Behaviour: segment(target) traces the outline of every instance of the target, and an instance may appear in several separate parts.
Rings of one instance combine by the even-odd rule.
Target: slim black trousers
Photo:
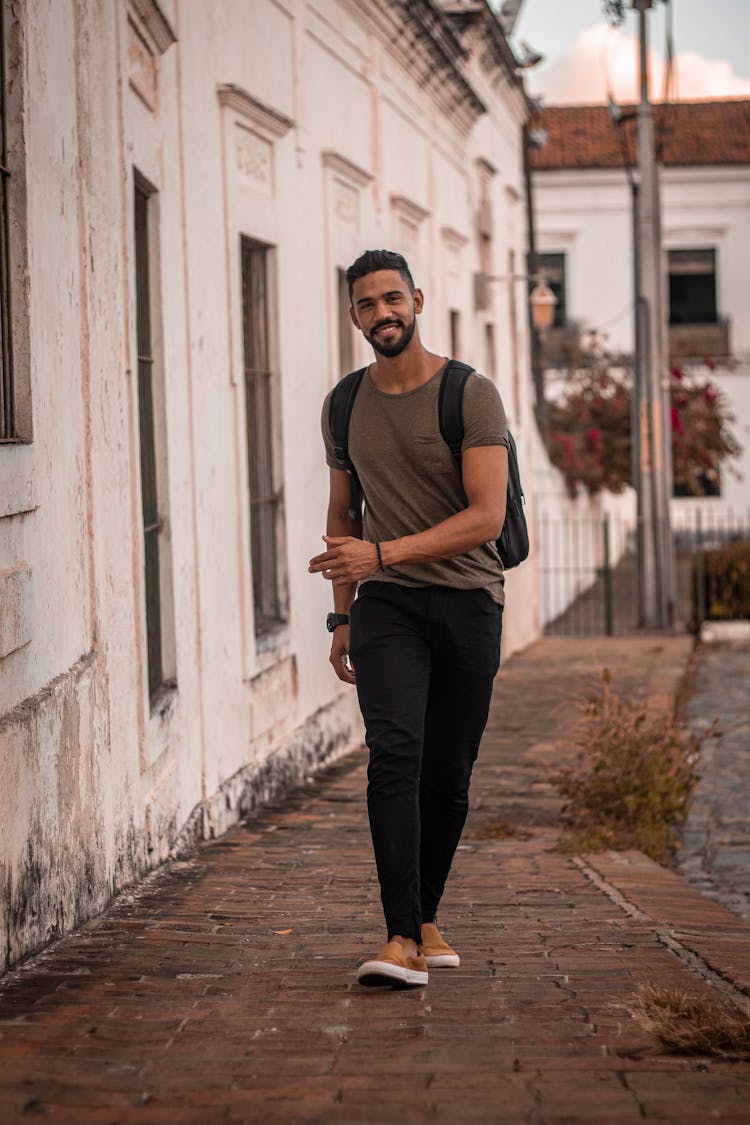
[[[445,587],[412,588],[372,580],[362,586],[351,610],[350,657],[356,673],[359,702],[365,724],[369,758],[367,799],[371,832],[389,939],[396,934],[419,941],[421,923],[434,920],[466,818],[471,775],[488,715],[493,682],[499,666],[502,608],[483,590],[461,590]]]

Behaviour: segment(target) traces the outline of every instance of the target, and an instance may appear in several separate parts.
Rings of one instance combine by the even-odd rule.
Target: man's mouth
[[[400,322],[387,322],[389,323],[379,325],[375,330],[373,334],[387,336],[391,335],[401,327]]]

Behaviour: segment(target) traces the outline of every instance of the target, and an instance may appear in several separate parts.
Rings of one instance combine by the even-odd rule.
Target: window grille
[[[716,277],[716,251],[712,249],[680,249],[668,251],[670,324],[715,324],[717,320]]]
[[[10,178],[7,155],[6,82],[4,3],[0,1],[0,361],[2,368],[0,375],[0,441],[13,441],[16,436],[14,408],[13,360],[11,340],[10,274],[8,248],[9,237],[8,224],[8,202],[7,197]]]
[[[460,319],[460,314],[458,310],[451,309],[449,312],[449,328],[450,354],[451,358],[460,359],[461,342]]]
[[[160,539],[161,525],[158,500],[153,373],[154,361],[152,345],[149,229],[150,190],[136,177],[134,205],[136,319],[141,486],[144,540],[148,676],[149,695],[152,699],[163,682],[160,580]]]
[[[251,555],[256,635],[273,632],[286,619],[284,590],[282,581],[280,544],[283,526],[283,488],[276,485],[274,427],[275,374],[272,367],[270,336],[269,248],[242,235],[241,242],[242,305],[250,521]]]
[[[354,329],[349,312],[351,304],[345,270],[337,267],[336,274],[338,321],[339,369],[340,375],[344,376],[354,368]]]

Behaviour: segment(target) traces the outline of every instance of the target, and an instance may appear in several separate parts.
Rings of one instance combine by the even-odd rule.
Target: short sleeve
[[[330,468],[345,471],[347,468],[345,464],[337,459],[334,444],[331,436],[329,420],[330,402],[332,392],[329,392],[324,401],[321,418],[321,428],[325,449],[326,464]]]
[[[489,379],[474,372],[469,377],[465,386],[463,404],[464,438],[462,444],[462,451],[472,447],[491,445],[501,445],[508,446],[508,435],[507,418],[500,395],[494,383]]]

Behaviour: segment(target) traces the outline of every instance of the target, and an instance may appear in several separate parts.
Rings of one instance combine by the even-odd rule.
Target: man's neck
[[[391,394],[402,394],[415,389],[430,380],[446,362],[444,357],[427,351],[420,342],[413,341],[399,356],[387,357],[377,354],[374,365],[370,371],[371,378],[378,389]]]

